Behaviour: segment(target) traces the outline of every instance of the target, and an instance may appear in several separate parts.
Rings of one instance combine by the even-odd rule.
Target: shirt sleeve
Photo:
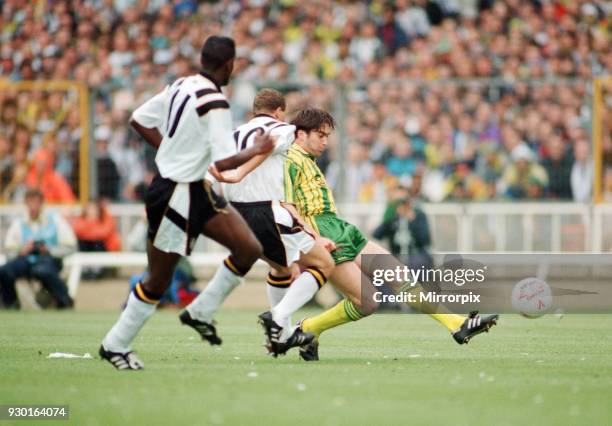
[[[277,154],[286,152],[291,146],[295,139],[295,132],[296,128],[294,125],[282,124],[274,128],[270,131],[270,135],[277,138],[276,140],[275,147],[273,153]]]
[[[68,221],[58,214],[54,214],[54,219],[56,224],[57,230],[58,245],[48,249],[53,257],[63,257],[75,251],[76,250],[77,242],[75,234]]]
[[[232,118],[229,106],[226,101],[227,107],[219,107],[209,110],[207,114],[210,141],[211,145],[212,161],[215,162],[232,156],[236,154],[236,148],[233,136]]]
[[[21,228],[21,220],[14,220],[11,224],[7,232],[5,240],[5,249],[8,255],[12,257],[17,254],[25,242],[22,241]]]
[[[151,98],[135,110],[132,115],[132,119],[144,127],[152,129],[153,128],[162,128],[164,123],[164,115],[167,111],[166,105],[167,95],[169,90],[169,86],[166,86],[163,90]]]
[[[284,161],[284,178],[285,198],[285,202],[292,204],[296,204],[295,189],[297,187],[298,173],[299,171],[295,163],[292,160],[288,159]]]

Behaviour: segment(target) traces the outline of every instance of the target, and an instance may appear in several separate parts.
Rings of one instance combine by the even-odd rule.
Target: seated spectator
[[[90,201],[83,209],[81,216],[74,218],[72,222],[73,229],[78,241],[78,246],[80,251],[121,251],[121,240],[116,228],[116,224],[114,219],[107,209],[104,201]]]
[[[11,148],[7,139],[0,133],[0,192],[1,194],[11,180],[12,172],[12,168],[13,162],[11,156]]]
[[[7,202],[13,202],[17,203],[25,201],[25,194],[27,190],[26,179],[29,167],[27,160],[27,152],[25,148],[19,147],[15,147],[12,157],[11,172],[10,180],[0,193],[0,201]]]
[[[390,191],[390,190],[399,184],[398,178],[389,174],[386,168],[384,161],[378,160],[373,163],[371,175],[369,179],[364,183],[360,189],[358,200],[364,203],[370,203],[374,202],[379,203],[387,203]]]
[[[342,191],[346,201],[351,202],[357,201],[359,196],[360,190],[365,183],[370,177],[372,173],[372,166],[368,159],[368,150],[363,144],[353,143],[348,148],[348,154],[343,169],[346,186]],[[342,172],[341,161],[335,160],[330,163],[326,173],[326,180],[333,191],[338,191]]]
[[[500,184],[500,192],[511,198],[516,199],[528,198],[532,199],[541,198],[544,194],[545,189],[548,183],[548,177],[545,169],[535,161],[535,157],[532,151],[524,144],[520,144],[512,149],[511,158],[513,163],[508,165],[503,174]]]
[[[429,252],[431,241],[429,225],[426,217],[423,211],[412,203],[411,199],[408,197],[402,199],[398,202],[394,213],[388,217],[374,230],[373,234],[374,238],[387,240],[391,253],[411,268],[416,269],[423,267],[430,268],[433,264],[433,260]]]
[[[463,161],[458,161],[452,174],[447,177],[446,182],[446,193],[448,199],[457,201],[476,200],[482,200],[487,198],[487,189],[483,180],[478,176],[472,172],[469,166],[469,162]]]
[[[110,135],[110,131],[107,126],[102,126],[95,130],[94,136],[96,143],[96,167],[99,184],[99,195],[114,201],[119,199],[120,190],[119,186],[121,178],[116,164],[110,154],[108,147]],[[132,163],[132,167],[136,168],[139,166]]]
[[[548,175],[548,189],[547,193],[548,197],[556,199],[570,199],[572,195],[571,188],[570,178],[573,160],[571,154],[567,151],[564,143],[560,136],[556,135],[549,140],[547,145],[548,157],[543,160],[542,164]]]
[[[477,160],[475,170],[476,175],[481,179],[485,186],[486,199],[494,199],[496,195],[496,184],[501,177],[503,169],[503,165],[502,156],[490,145],[483,145],[480,150],[480,155]]]
[[[103,200],[98,201],[90,201],[83,209],[81,216],[77,217],[72,220],[72,225],[78,241],[78,247],[80,251],[90,252],[99,251],[121,251],[121,240],[116,228],[116,224],[114,219],[107,209]],[[90,268],[84,271],[84,276],[89,279],[100,279],[104,273],[104,268],[95,267],[97,268]]]
[[[55,139],[51,137],[46,139],[46,143],[33,154],[26,179],[26,183],[28,187],[33,187],[40,188],[44,196],[45,202],[56,203],[76,202],[76,198],[70,186],[62,176],[54,170],[56,145]]]
[[[62,265],[62,258],[76,248],[76,238],[68,222],[57,213],[43,211],[44,196],[40,189],[28,189],[25,198],[27,209],[27,216],[15,219],[10,226],[6,236],[5,249],[10,259],[4,266],[0,267],[0,289],[3,307],[10,309],[19,309],[20,305],[15,288],[16,278],[33,278],[39,280],[45,290],[49,292],[58,308],[70,308],[74,305],[66,285],[60,276]]]
[[[589,151],[589,142],[585,139],[580,139],[575,142],[574,149],[574,163],[571,170],[571,188],[574,201],[581,202],[589,202],[591,198],[591,194],[593,181],[593,163],[592,163]]]
[[[386,163],[387,168],[392,175],[400,177],[403,176],[411,176],[415,171],[418,164],[413,155],[411,140],[399,132],[395,132],[397,137],[392,147],[390,156]]]

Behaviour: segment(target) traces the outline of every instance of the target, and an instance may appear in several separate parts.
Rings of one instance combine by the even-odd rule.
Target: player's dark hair
[[[253,104],[253,112],[256,114],[264,112],[273,112],[280,108],[284,111],[286,108],[286,104],[285,99],[282,93],[277,90],[270,88],[264,88],[257,92]]]
[[[309,134],[312,131],[317,131],[327,124],[333,129],[335,128],[335,121],[331,115],[327,111],[317,108],[311,108],[313,107],[300,110],[290,123],[296,126],[296,132],[302,130]]]
[[[205,42],[201,50],[200,62],[203,69],[211,71],[216,71],[226,63],[235,57],[235,44],[234,40],[228,37],[220,36],[210,36]]]

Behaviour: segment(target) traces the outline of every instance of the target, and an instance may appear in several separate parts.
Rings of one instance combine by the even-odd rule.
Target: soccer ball
[[[514,309],[527,318],[536,318],[542,316],[549,310],[552,305],[552,292],[550,286],[544,281],[534,277],[521,280],[514,287],[512,293],[512,305]]]

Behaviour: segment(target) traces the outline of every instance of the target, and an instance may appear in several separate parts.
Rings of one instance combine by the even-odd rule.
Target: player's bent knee
[[[308,265],[316,268],[328,278],[331,274],[335,266],[335,262],[325,247],[317,244],[308,254]]]
[[[258,258],[262,257],[263,252],[263,248],[259,242],[254,238],[250,238],[238,247],[232,250],[232,254],[236,261],[243,267],[248,268],[256,262]]]

